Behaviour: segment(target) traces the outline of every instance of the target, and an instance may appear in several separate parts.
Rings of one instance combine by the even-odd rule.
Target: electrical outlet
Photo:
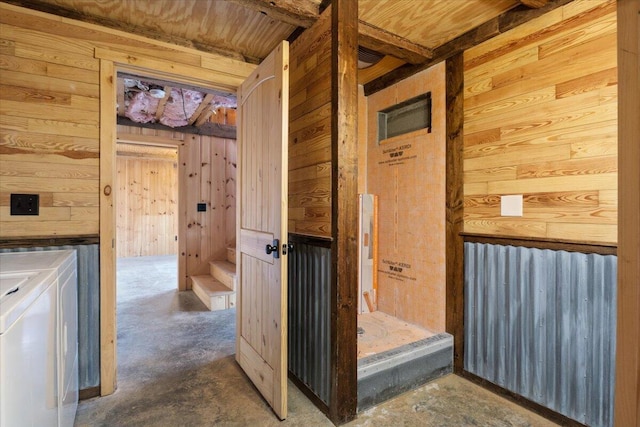
[[[10,215],[39,215],[39,194],[11,194],[10,199]]]

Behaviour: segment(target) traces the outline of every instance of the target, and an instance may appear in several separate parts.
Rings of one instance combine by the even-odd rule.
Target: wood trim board
[[[465,242],[520,246],[530,248],[557,250],[562,250],[570,252],[592,253],[604,255],[617,255],[617,248],[615,245],[605,245],[597,243],[574,242],[540,238],[516,238],[509,236],[488,235],[467,233],[460,233]]]

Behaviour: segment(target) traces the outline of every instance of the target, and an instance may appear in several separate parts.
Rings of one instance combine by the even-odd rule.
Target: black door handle
[[[267,256],[268,255],[272,254],[274,258],[278,259],[279,257],[279,239],[274,239],[272,243],[272,245],[267,244],[265,249],[266,251]]]

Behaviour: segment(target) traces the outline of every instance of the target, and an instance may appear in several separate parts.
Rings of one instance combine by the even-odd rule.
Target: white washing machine
[[[77,264],[75,250],[53,251],[22,252],[0,254],[0,282],[2,286],[0,309],[0,366],[1,370],[0,407],[0,427],[27,426],[54,426],[73,427],[78,402],[77,285]]]
[[[27,426],[56,426],[58,422],[57,366],[56,348],[57,344],[56,324],[57,318],[57,291],[55,270],[47,271],[28,271],[0,274],[0,427]]]

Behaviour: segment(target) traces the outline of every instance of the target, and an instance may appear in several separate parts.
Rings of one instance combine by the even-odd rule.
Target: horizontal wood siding
[[[318,22],[312,27],[304,32],[290,47],[290,105],[289,154],[289,233],[325,237],[331,237],[331,72],[331,23],[328,14],[323,14]]]
[[[616,1],[583,1],[577,0],[468,50],[464,55],[465,100],[464,105],[464,232],[523,237],[534,237],[615,243],[617,230],[617,94],[616,31]],[[500,195],[523,194],[524,217],[500,217]]]
[[[120,143],[117,147],[117,222],[117,257],[128,257],[177,254],[178,219],[178,197],[177,147],[170,148],[135,145]]]
[[[96,49],[105,55],[134,67],[142,58],[161,72],[184,74],[187,80],[200,79],[234,92],[238,84],[255,66],[227,58],[92,25],[1,3],[0,10],[0,232],[3,238],[98,235],[99,231],[99,60],[95,58]],[[39,216],[9,216],[10,193],[32,193],[40,195],[41,208]]]

